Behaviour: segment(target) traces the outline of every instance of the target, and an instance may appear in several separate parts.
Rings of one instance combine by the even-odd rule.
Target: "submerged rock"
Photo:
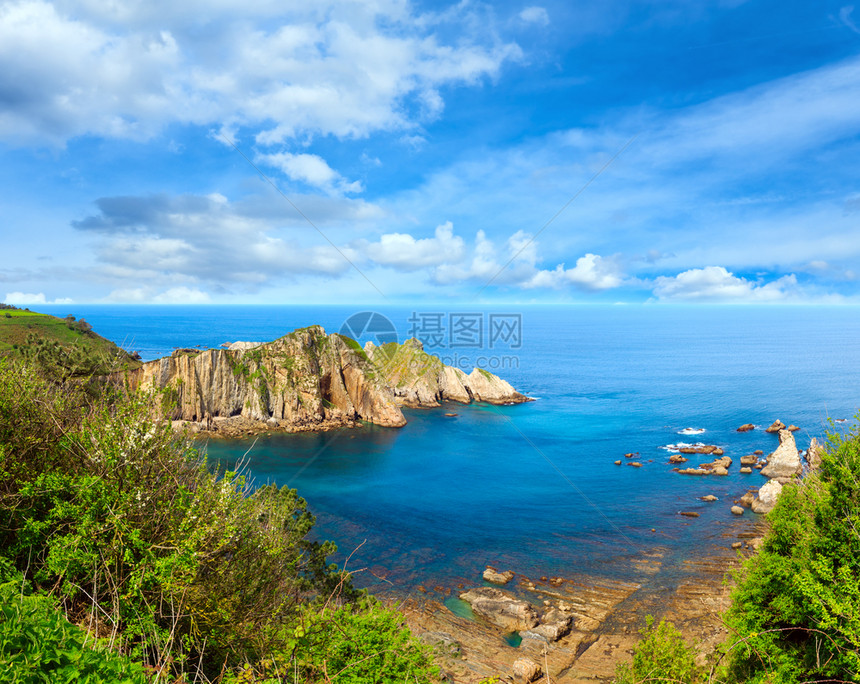
[[[799,455],[793,434],[787,430],[779,430],[779,437],[780,443],[777,449],[767,457],[767,464],[760,472],[768,478],[785,477],[791,477],[802,472],[802,468]]]

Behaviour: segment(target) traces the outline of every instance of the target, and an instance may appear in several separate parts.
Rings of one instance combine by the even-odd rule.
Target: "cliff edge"
[[[146,363],[123,374],[130,389],[152,387],[164,392],[162,405],[167,418],[198,423],[202,429],[218,431],[226,419],[241,420],[243,429],[321,430],[366,421],[382,426],[399,427],[407,423],[400,407],[432,407],[447,399],[460,402],[484,401],[496,404],[518,403],[530,400],[497,376],[477,368],[469,375],[424,352],[417,339],[376,347],[369,343],[364,351],[356,341],[338,334],[327,334],[321,326],[311,326],[288,334],[272,342],[250,345],[234,344],[225,349],[178,349],[171,356]]]

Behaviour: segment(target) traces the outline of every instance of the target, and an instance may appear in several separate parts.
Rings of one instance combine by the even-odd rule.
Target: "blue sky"
[[[860,303],[860,9],[842,2],[789,0],[472,2],[221,0],[197,1],[25,0],[0,3],[0,212],[3,216],[0,292],[8,303],[328,303],[515,302]]]

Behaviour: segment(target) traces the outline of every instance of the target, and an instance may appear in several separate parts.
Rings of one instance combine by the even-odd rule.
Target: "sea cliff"
[[[170,356],[143,364],[123,376],[131,389],[150,387],[163,391],[165,416],[174,420],[195,422],[203,430],[222,431],[239,426],[243,429],[321,430],[366,421],[380,426],[399,427],[407,423],[400,407],[432,407],[447,399],[463,403],[482,401],[497,404],[519,403],[530,400],[501,378],[477,368],[469,374],[444,364],[437,358],[426,353],[417,339],[376,347],[369,343],[364,350],[351,338],[328,333],[319,325],[294,331],[272,342],[261,344],[235,343],[224,349],[178,349]]]

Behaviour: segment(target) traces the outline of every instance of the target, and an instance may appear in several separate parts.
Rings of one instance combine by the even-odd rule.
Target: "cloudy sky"
[[[572,0],[420,2],[401,0],[173,0],[1,0],[0,5],[0,254],[0,296],[10,303],[210,303],[622,302],[859,303],[860,272],[860,7],[829,0]]]

